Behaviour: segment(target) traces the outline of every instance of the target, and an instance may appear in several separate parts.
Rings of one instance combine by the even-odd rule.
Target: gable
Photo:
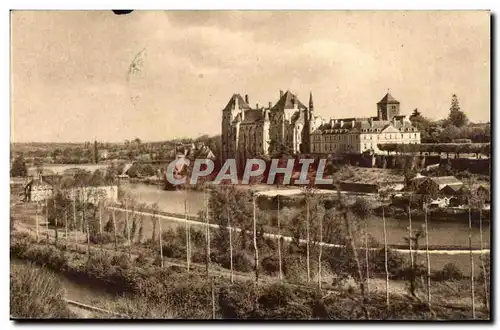
[[[390,124],[388,126],[381,131],[381,133],[399,133],[401,132]]]

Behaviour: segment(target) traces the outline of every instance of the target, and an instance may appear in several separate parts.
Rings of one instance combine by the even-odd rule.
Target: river
[[[138,202],[149,204],[157,203],[161,211],[184,214],[184,201],[187,200],[187,210],[189,215],[197,215],[204,207],[204,193],[200,191],[166,191],[157,186],[138,183],[124,183],[123,187],[131,193]],[[440,220],[434,222],[430,217],[428,231],[429,233],[429,245],[446,245],[468,247],[468,227],[466,223]],[[408,221],[404,220],[386,217],[386,222],[389,244],[404,244],[408,233]],[[382,219],[373,215],[368,221],[369,231],[372,236],[379,242],[383,242],[383,232]],[[483,225],[483,240],[484,248],[489,248],[490,240],[490,226],[486,221]],[[479,248],[480,244],[480,233],[479,228],[475,227],[472,230],[472,243],[474,248]],[[412,228],[416,229],[424,225],[424,221],[415,219],[412,222]]]

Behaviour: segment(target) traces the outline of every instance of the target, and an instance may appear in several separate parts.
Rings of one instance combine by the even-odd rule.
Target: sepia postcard
[[[247,320],[429,320],[491,320],[491,234],[491,11],[294,11],[12,10],[10,14],[11,98],[10,177],[10,320],[71,319]]]

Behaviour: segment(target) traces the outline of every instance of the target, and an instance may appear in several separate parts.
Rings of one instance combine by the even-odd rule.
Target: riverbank
[[[79,277],[80,281],[99,283],[118,293],[130,293],[134,297],[145,300],[152,311],[161,308],[157,302],[161,301],[161,307],[170,311],[168,317],[181,318],[211,318],[215,308],[215,318],[227,318],[332,319],[362,319],[357,300],[358,294],[354,291],[324,286],[323,291],[326,296],[321,300],[316,296],[315,281],[310,285],[294,286],[269,282],[264,277],[256,292],[252,282],[236,280],[232,284],[227,277],[212,275],[213,281],[207,281],[203,270],[192,269],[188,275],[176,266],[161,268],[155,265],[151,260],[134,254],[131,258],[121,253],[93,250],[90,256],[65,249],[61,246],[45,246],[35,243],[29,237],[16,235],[12,237],[11,256],[25,260],[30,260],[47,267],[56,272]],[[372,319],[428,319],[433,318],[420,303],[409,301],[398,293],[391,294],[391,308],[386,312],[385,305],[385,294],[379,291],[375,291],[370,294],[368,306]],[[466,294],[455,285],[453,293],[443,291],[446,287],[437,285],[433,286],[434,311],[439,319],[460,319],[470,317]],[[476,314],[479,319],[488,317],[479,307],[481,297],[477,294]],[[279,308],[270,298],[278,294],[282,303]],[[399,287],[396,282],[392,282],[391,291]],[[458,304],[450,304],[451,295]]]
[[[159,210],[166,215],[179,216],[183,218],[186,211],[190,220],[198,217],[200,212],[205,212],[205,196],[203,191],[165,191],[151,185],[135,184],[129,184],[122,186],[136,199],[138,203],[157,204]],[[435,246],[455,246],[469,249],[468,226],[467,221],[456,221],[452,218],[439,218],[429,217],[429,244]],[[406,244],[409,223],[407,215],[403,216],[393,217],[386,214],[387,240],[389,245],[401,246]],[[275,226],[278,213],[278,203],[277,198],[263,198],[258,203],[259,223],[263,224],[266,232],[277,233]],[[301,205],[297,205],[297,201],[290,198],[280,197],[280,216],[284,224],[292,220],[299,213]],[[370,235],[379,243],[384,241],[383,224],[382,218],[378,214],[373,214],[367,219]],[[474,250],[480,248],[481,234],[476,221],[473,221],[472,236],[472,244]],[[483,221],[482,236],[483,248],[490,248],[490,227],[488,221]],[[424,225],[424,218],[416,215],[412,220],[412,228],[417,229]],[[151,232],[150,219],[144,222],[144,236],[149,236]],[[270,188],[267,184],[263,186],[254,186],[251,188],[260,192]],[[282,227],[282,234],[287,236],[292,234]],[[352,196],[353,202],[358,196]],[[118,220],[124,222],[124,218]]]

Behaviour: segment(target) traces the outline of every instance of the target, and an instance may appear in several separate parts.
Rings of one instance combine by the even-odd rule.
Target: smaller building
[[[24,201],[29,202],[38,202],[43,201],[49,198],[53,195],[53,190],[52,186],[44,182],[41,177],[37,177],[37,178],[30,181],[24,188]]]
[[[457,191],[463,187],[463,182],[459,180],[453,176],[445,176],[441,177],[428,177],[418,186],[417,191],[420,194],[426,194],[433,193],[437,194],[443,192],[444,187],[448,187],[444,191],[444,192],[453,194]]]

